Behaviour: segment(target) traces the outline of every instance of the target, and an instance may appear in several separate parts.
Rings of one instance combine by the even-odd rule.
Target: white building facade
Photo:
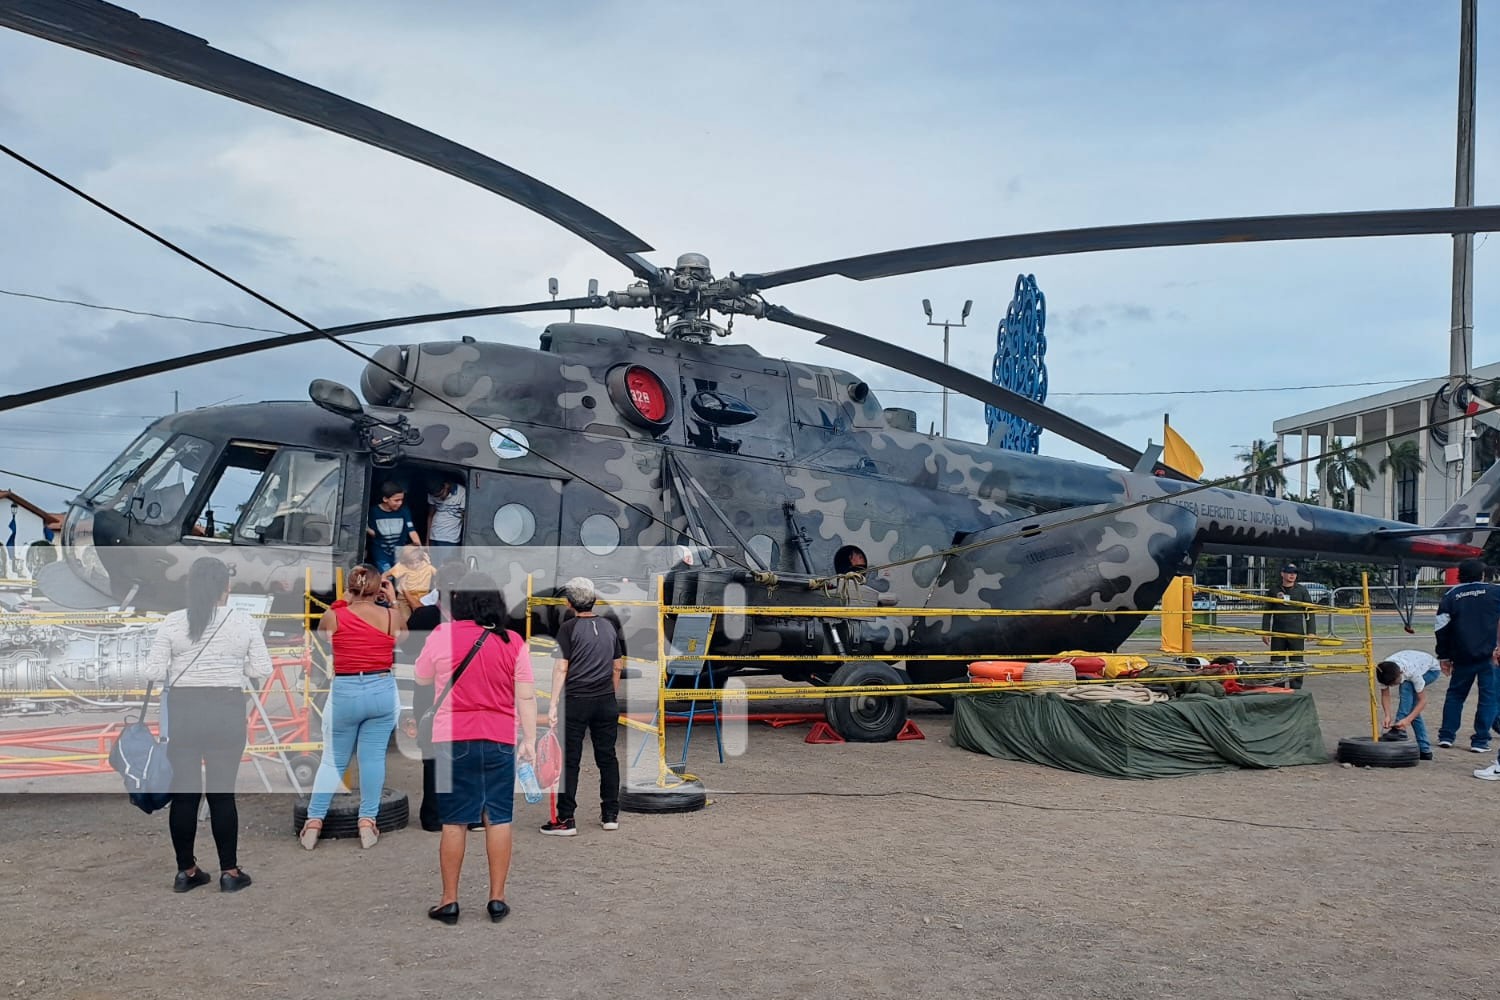
[[[1304,460],[1283,470],[1286,477],[1284,491],[1307,498],[1317,488],[1320,505],[1332,506],[1332,494],[1318,482],[1317,462],[1337,438],[1343,445],[1354,445],[1375,474],[1369,489],[1355,489],[1353,509],[1359,513],[1417,524],[1433,524],[1484,470],[1476,469],[1475,439],[1482,425],[1471,420],[1472,434],[1461,421],[1434,428],[1429,425],[1451,418],[1446,398],[1447,378],[1436,378],[1274,421],[1273,428],[1281,463]],[[1388,455],[1388,447],[1406,441],[1416,442],[1422,460],[1419,472],[1401,478],[1379,467]],[[1500,363],[1473,370],[1467,381],[1483,384],[1500,378]]]

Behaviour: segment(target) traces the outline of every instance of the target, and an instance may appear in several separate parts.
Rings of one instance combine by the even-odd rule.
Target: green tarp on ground
[[[957,697],[952,732],[957,746],[999,758],[1026,761],[1089,774],[1122,778],[1158,778],[1241,768],[1263,768],[1323,763],[1328,760],[1312,695],[1306,691],[1287,694],[1244,694],[1218,698],[1193,694],[1159,704],[1072,701],[1052,694],[999,692]]]

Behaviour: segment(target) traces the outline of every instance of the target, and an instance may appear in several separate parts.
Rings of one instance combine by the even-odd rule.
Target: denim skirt
[[[486,740],[459,740],[434,743],[435,775],[439,821],[445,825],[483,823],[485,816],[493,826],[512,822],[515,791],[515,753],[512,745]]]

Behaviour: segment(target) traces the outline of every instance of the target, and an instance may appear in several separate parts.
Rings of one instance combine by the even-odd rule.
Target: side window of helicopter
[[[341,461],[338,455],[283,449],[276,454],[260,483],[260,488],[240,522],[238,536],[240,540],[267,544],[332,546],[337,510]]]
[[[277,451],[272,447],[235,442],[226,449],[207,497],[185,534],[195,538],[225,542],[232,541],[235,523],[240,519]]]

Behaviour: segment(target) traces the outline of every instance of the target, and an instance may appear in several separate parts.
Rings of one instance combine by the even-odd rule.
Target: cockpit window
[[[145,524],[156,525],[171,523],[180,515],[214,449],[209,442],[193,436],[180,434],[175,436],[140,473],[126,473],[125,490],[112,505],[115,510],[130,513]]]
[[[333,544],[333,530],[338,508],[340,458],[336,455],[290,450],[283,450],[276,455],[261,482],[260,489],[239,524],[239,540],[270,544],[327,546]]]
[[[206,499],[189,531],[192,536],[223,541],[232,541],[234,526],[246,509],[276,452],[274,447],[233,441],[226,449],[218,472]]]
[[[115,460],[96,481],[83,491],[82,498],[96,505],[104,505],[118,497],[128,482],[132,481],[145,465],[166,444],[167,436],[163,433],[147,430],[119,457]]]

